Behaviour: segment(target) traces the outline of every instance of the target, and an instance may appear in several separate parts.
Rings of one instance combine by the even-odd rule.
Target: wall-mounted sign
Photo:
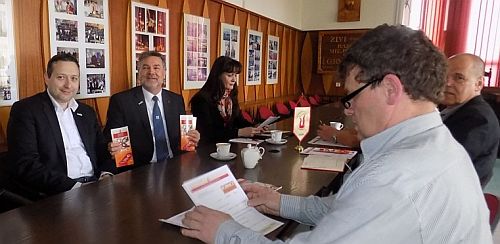
[[[370,29],[360,29],[358,30],[347,30],[329,31],[325,31],[319,32],[318,47],[318,62],[317,73],[332,73],[337,71],[338,66],[343,58],[344,54],[348,47],[366,33]]]

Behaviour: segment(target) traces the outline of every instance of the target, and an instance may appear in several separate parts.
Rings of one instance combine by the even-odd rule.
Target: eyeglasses
[[[372,79],[364,85],[354,91],[342,98],[341,97],[341,102],[345,108],[345,109],[349,109],[351,106],[351,100],[362,91],[367,87],[376,82],[382,81],[385,76],[385,75],[381,77],[377,77]]]

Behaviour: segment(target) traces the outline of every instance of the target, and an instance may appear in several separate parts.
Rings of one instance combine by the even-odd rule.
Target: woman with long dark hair
[[[220,56],[215,61],[206,82],[199,92],[194,95],[190,102],[192,114],[197,118],[197,128],[200,133],[200,143],[207,142],[227,142],[229,139],[237,137],[252,137],[254,134],[262,132],[263,128],[255,128],[242,117],[237,97],[238,90],[236,82],[237,76],[240,72],[242,67],[241,63],[235,60],[225,56]]]

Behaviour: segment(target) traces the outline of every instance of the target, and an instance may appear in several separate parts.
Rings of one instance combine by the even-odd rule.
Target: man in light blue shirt
[[[382,25],[369,32],[350,47],[340,65],[339,73],[349,94],[341,100],[345,108],[345,114],[351,117],[360,138],[364,158],[362,163],[346,180],[337,194],[326,198],[289,196],[252,184],[242,186],[249,196],[249,204],[264,213],[277,215],[315,226],[313,230],[298,234],[286,242],[294,243],[493,243],[488,220],[488,212],[479,181],[467,152],[453,137],[443,124],[435,106],[443,96],[446,71],[446,59],[423,33],[403,26]],[[183,222],[190,229],[183,229],[182,234],[210,243],[281,243],[281,240],[271,241],[260,234],[243,227],[226,214],[200,206],[187,214]]]

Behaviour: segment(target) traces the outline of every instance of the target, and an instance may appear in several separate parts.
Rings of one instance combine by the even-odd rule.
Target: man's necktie
[[[155,145],[157,160],[157,162],[161,162],[167,158],[171,155],[171,151],[168,139],[167,138],[168,133],[165,133],[161,111],[158,104],[158,96],[153,96],[154,103],[152,116],[155,141]]]

